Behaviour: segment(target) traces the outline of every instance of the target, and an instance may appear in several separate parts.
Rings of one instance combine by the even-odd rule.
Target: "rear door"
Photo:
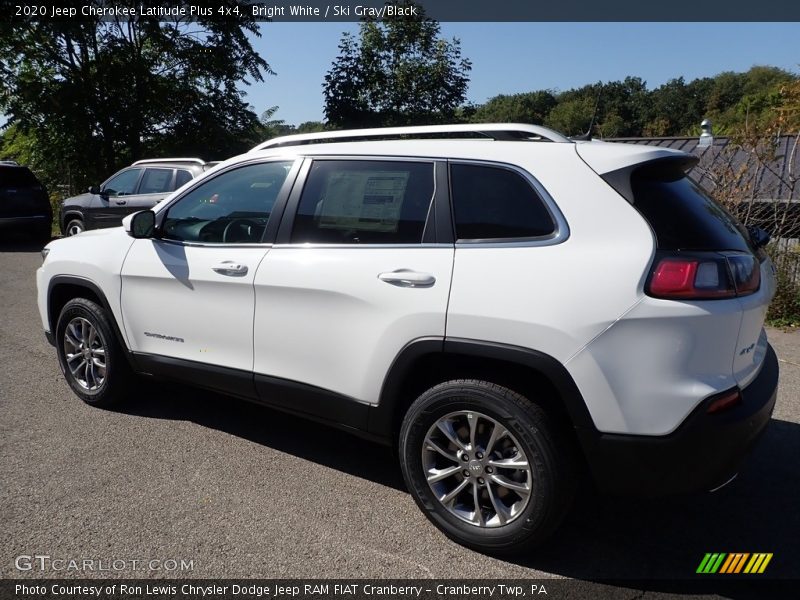
[[[363,403],[377,403],[384,377],[398,353],[412,340],[428,337],[443,339],[454,252],[453,243],[434,231],[432,214],[435,206],[447,206],[446,185],[435,186],[437,173],[446,180],[445,164],[429,160],[347,158],[309,159],[289,202],[276,243],[259,268],[254,281],[256,298],[255,311],[254,367],[258,392],[265,401],[282,403],[281,396],[273,394],[275,380],[302,382],[322,391]],[[326,407],[314,406],[314,412],[325,414]]]

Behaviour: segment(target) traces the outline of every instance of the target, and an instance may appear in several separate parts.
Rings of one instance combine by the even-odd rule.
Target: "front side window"
[[[162,225],[162,236],[167,239],[196,242],[215,243],[256,243],[260,242],[279,192],[293,163],[292,160],[249,165],[225,172],[201,184],[189,192],[169,208]]]
[[[555,230],[555,223],[544,203],[532,186],[517,172],[500,167],[466,164],[452,164],[450,170],[452,197],[457,239],[466,240],[533,238],[551,235]]]
[[[172,169],[154,168],[146,168],[137,192],[141,194],[166,193],[172,190],[173,175],[174,171]]]
[[[433,163],[390,161],[360,161],[318,160],[313,163],[301,197],[291,236],[291,243],[356,244],[415,244],[421,242],[427,216],[434,192]]]
[[[109,196],[118,196],[135,194],[137,185],[142,169],[138,168],[133,168],[124,170],[110,179],[103,187],[103,191]]]

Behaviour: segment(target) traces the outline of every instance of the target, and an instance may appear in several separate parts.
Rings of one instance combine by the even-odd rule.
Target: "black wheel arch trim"
[[[370,434],[392,440],[395,433],[395,412],[399,402],[404,401],[399,392],[401,382],[411,375],[417,361],[431,354],[456,355],[490,359],[530,368],[548,379],[558,393],[582,444],[586,436],[593,437],[597,432],[583,397],[574,381],[562,363],[550,355],[528,348],[481,340],[448,337],[444,338],[420,338],[409,343],[398,354],[384,380],[378,405],[371,408],[369,422]]]
[[[56,275],[49,280],[47,295],[47,316],[51,334],[47,337],[49,342],[52,336],[54,346],[57,341],[55,337],[56,327],[59,315],[53,314],[53,290],[60,285],[67,285],[85,288],[98,298],[102,306],[106,311],[118,342],[130,365],[134,370],[138,370],[134,354],[130,351],[120,328],[117,322],[116,317],[105,294],[96,283],[89,279],[73,275]]]
[[[82,211],[72,208],[67,209],[65,208],[62,214],[61,221],[61,225],[62,233],[66,234],[66,227],[68,223],[72,220],[77,219],[86,225],[86,217]]]

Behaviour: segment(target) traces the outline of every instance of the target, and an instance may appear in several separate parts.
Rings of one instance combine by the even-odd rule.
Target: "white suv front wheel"
[[[485,381],[459,380],[440,384],[423,393],[411,406],[404,420],[400,434],[400,458],[405,481],[414,498],[427,517],[447,535],[457,542],[481,551],[497,554],[513,553],[538,545],[559,525],[569,506],[574,486],[568,453],[562,447],[556,431],[546,413],[538,406],[514,391]]]
[[[131,377],[131,369],[117,340],[105,310],[93,301],[83,298],[75,298],[66,303],[61,312],[56,327],[56,347],[61,369],[69,385],[78,396],[87,403],[94,406],[108,407],[118,402],[128,390]]]

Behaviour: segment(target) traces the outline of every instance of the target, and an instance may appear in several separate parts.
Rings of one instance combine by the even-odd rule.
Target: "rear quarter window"
[[[507,168],[468,164],[450,164],[450,174],[452,198],[457,240],[498,240],[538,238],[554,234],[555,224],[551,215],[536,191],[520,174]]]
[[[179,169],[176,173],[176,177],[174,186],[173,190],[179,188],[185,184],[192,180],[193,177],[190,171]]]

